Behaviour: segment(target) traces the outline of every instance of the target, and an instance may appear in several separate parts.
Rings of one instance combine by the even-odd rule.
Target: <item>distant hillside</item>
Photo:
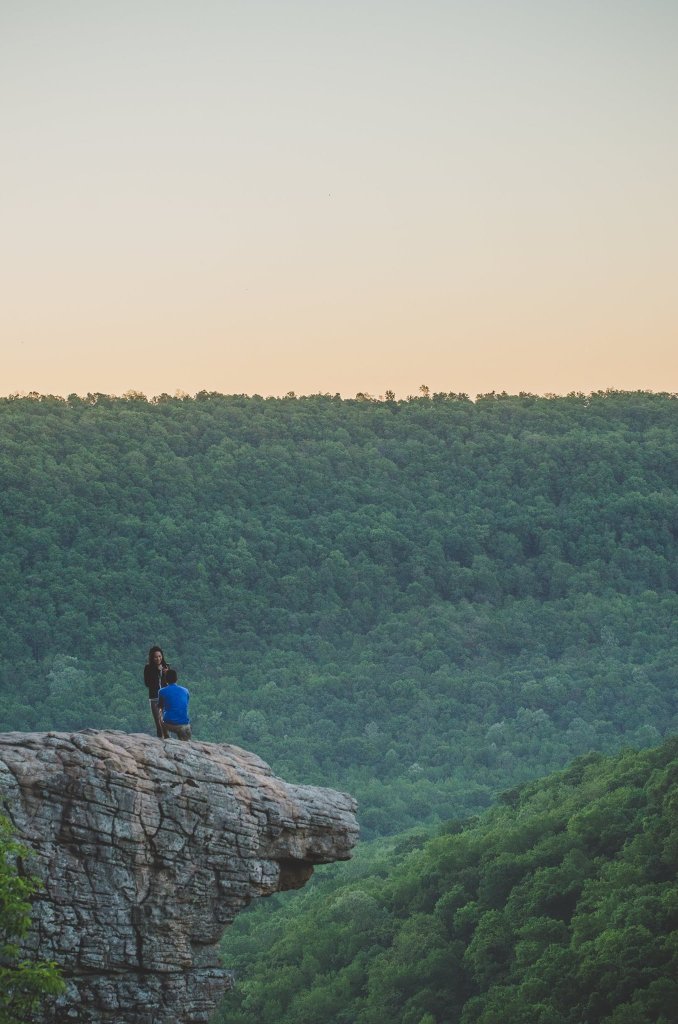
[[[406,840],[378,843],[353,865],[325,875],[311,891],[271,908],[259,907],[239,919],[224,939],[224,965],[236,970],[238,984],[222,1005],[216,1024],[456,1024],[675,1024],[678,1004],[678,741],[674,739],[657,750],[623,753],[609,760],[593,754],[578,759],[565,771],[505,794],[499,805],[477,820],[447,827],[447,832],[408,853]]]
[[[193,398],[93,397],[0,399],[0,636],[0,697],[3,727],[23,730],[96,726],[146,731],[150,724],[140,672],[150,643],[160,643],[192,690],[195,733],[202,739],[234,741],[256,751],[288,778],[343,787],[358,795],[367,836],[482,808],[503,788],[545,772],[590,749],[612,751],[624,742],[649,745],[676,728],[675,680],[678,668],[678,400],[669,395],[603,393],[562,398],[437,395],[405,401],[342,400],[328,396],[277,399],[201,394]]]

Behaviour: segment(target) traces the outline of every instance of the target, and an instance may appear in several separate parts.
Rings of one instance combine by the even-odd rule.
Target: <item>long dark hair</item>
[[[154,667],[153,656],[156,652],[160,652],[162,657],[162,667],[167,668],[168,666],[164,654],[163,650],[158,646],[152,646],[149,651],[148,658],[148,664]]]

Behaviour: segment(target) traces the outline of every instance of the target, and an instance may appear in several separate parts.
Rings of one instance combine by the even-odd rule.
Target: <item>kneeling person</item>
[[[158,704],[162,714],[162,720],[164,732],[164,738],[168,738],[170,732],[175,733],[180,740],[189,741],[191,737],[191,729],[188,708],[190,696],[188,689],[177,684],[177,671],[170,669],[166,672],[165,679],[166,685],[159,690],[158,699]]]

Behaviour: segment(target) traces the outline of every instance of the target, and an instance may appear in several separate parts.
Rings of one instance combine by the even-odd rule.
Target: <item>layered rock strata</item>
[[[21,840],[35,853],[29,868],[45,882],[35,906],[28,946],[40,959],[53,959],[61,965],[68,984],[66,996],[45,1010],[44,1022],[76,1024],[205,1024],[230,981],[218,956],[218,942],[225,927],[252,898],[304,885],[316,864],[348,859],[357,838],[354,800],[329,789],[290,785],[274,777],[266,764],[251,753],[231,746],[158,740],[149,736],[89,730],[71,734],[0,733],[0,809],[12,819]]]

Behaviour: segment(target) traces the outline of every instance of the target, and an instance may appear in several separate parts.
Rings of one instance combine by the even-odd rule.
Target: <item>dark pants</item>
[[[159,738],[163,738],[164,735],[162,725],[162,721],[159,708],[158,701],[157,699],[149,699],[149,703],[156,728],[156,734]]]

